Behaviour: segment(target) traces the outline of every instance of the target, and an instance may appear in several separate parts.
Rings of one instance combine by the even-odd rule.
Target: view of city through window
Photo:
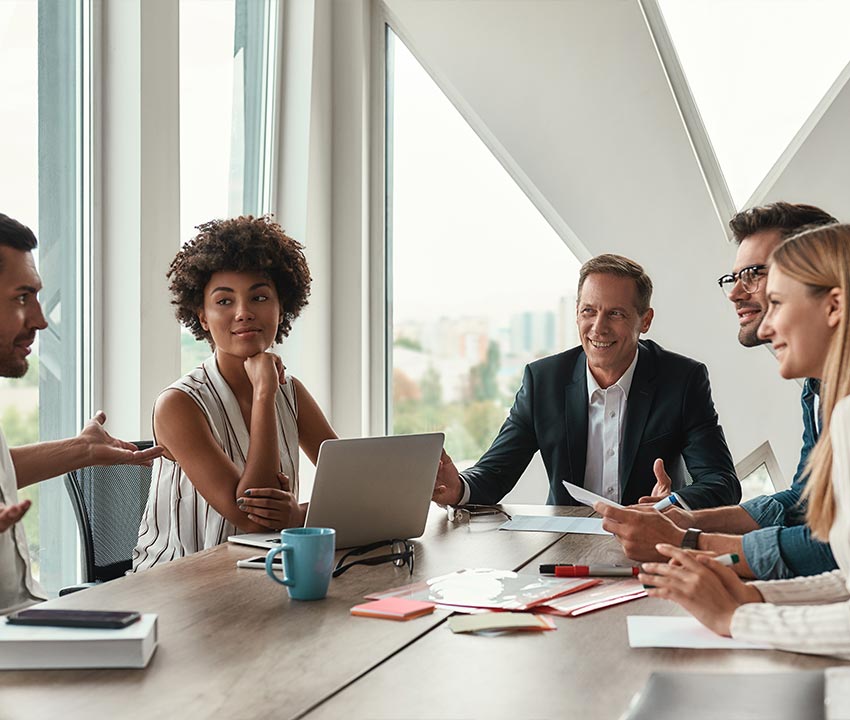
[[[446,432],[446,448],[460,467],[469,466],[487,449],[504,420],[521,383],[524,366],[531,361],[576,345],[575,291],[580,263],[400,40],[390,32],[388,40],[388,138],[388,199],[391,222],[387,229],[392,260],[389,294],[392,316],[390,432],[397,434],[439,430]],[[537,502],[545,493],[545,485],[535,487]]]

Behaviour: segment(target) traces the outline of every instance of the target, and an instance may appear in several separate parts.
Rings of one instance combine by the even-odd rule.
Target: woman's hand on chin
[[[244,366],[249,379],[255,391],[262,390],[276,389],[280,382],[282,362],[278,356],[269,352],[261,352],[249,357],[244,360]]]

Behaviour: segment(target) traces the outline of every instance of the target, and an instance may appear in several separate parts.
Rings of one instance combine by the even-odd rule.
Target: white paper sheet
[[[825,694],[824,698],[827,720],[850,720],[850,667],[832,667],[824,669],[825,683]]]
[[[511,520],[501,526],[499,530],[524,531],[534,531],[602,535],[611,535],[602,529],[602,518],[563,517],[514,515]]]
[[[562,483],[572,497],[576,500],[592,508],[595,503],[600,502],[615,507],[620,508],[624,507],[621,504],[596,494],[586,489],[562,480]]]
[[[751,644],[718,635],[704,626],[695,618],[691,616],[680,617],[660,616],[629,616],[627,620],[630,646],[634,648],[652,647],[661,648],[726,649],[770,649],[769,646]]]

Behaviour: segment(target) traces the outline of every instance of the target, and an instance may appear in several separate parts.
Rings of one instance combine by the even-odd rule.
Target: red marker
[[[628,577],[637,576],[640,571],[639,567],[598,566],[581,566],[577,565],[573,566],[555,566],[554,573],[556,577],[577,577],[596,576],[600,577],[609,576],[624,576]]]

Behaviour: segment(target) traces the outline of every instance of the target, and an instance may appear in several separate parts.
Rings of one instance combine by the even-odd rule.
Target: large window
[[[4,159],[0,182],[1,210],[30,226],[40,239],[39,249],[35,256],[44,284],[40,299],[50,327],[38,336],[27,375],[19,380],[0,379],[0,424],[11,446],[75,435],[89,411],[91,347],[87,344],[90,312],[90,99],[90,5],[82,0],[65,2],[10,0],[0,3],[0,155]],[[78,555],[76,524],[60,478],[27,489],[21,494],[34,502],[23,523],[31,546],[34,572],[50,592],[76,580]]]
[[[388,297],[391,322],[388,428],[393,434],[445,430],[447,451],[461,468],[474,462],[489,446],[506,416],[528,361],[577,345],[575,298],[579,263],[398,37],[387,32],[387,179]],[[542,462],[537,467],[535,482],[510,498],[517,501],[542,502],[547,493]]]
[[[259,215],[270,211],[272,192],[272,156],[274,149],[274,109],[279,29],[279,0],[180,0],[180,105],[181,243],[191,238],[197,225],[210,220],[248,214]],[[182,335],[182,368],[187,373],[211,353],[208,344],[198,342],[185,330]]]

